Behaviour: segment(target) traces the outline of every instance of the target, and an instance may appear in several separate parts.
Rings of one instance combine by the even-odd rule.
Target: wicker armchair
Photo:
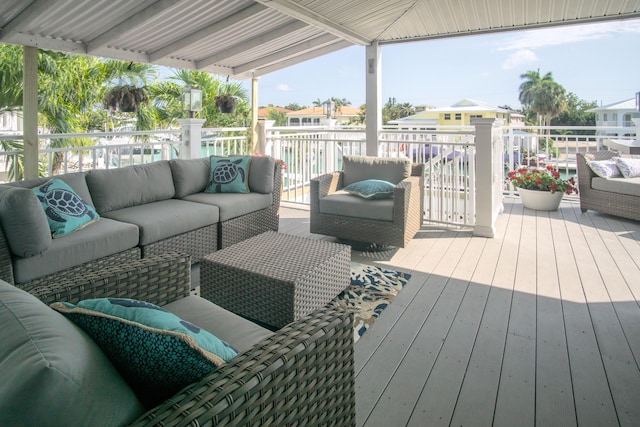
[[[133,425],[139,426],[262,425],[320,425],[355,426],[354,353],[352,317],[347,311],[331,308],[323,308],[283,328],[192,385],[186,387],[173,397],[141,416]],[[190,294],[190,262],[188,257],[176,254],[165,254],[134,261],[120,266],[108,267],[100,271],[90,271],[76,278],[66,278],[57,283],[32,289],[31,293],[48,304],[55,301],[67,301],[75,303],[81,299],[115,296],[133,298],[163,305]]]
[[[590,209],[596,211],[625,218],[636,220],[640,220],[640,197],[635,195],[616,193],[594,189],[591,185],[592,178],[597,176],[587,164],[588,161],[599,160],[607,160],[619,155],[616,151],[597,151],[584,154],[576,154],[577,162],[578,182],[581,212],[585,212]]]
[[[311,180],[310,211],[310,232],[332,236],[348,241],[361,242],[375,245],[405,247],[418,231],[423,223],[424,189],[424,173],[425,169],[423,164],[411,164],[411,175],[397,184],[394,190],[393,201],[393,221],[388,221],[324,213],[320,211],[320,199],[332,194],[344,188],[343,180],[344,176],[344,171],[330,173]],[[372,168],[370,179],[381,179],[376,177],[376,168]]]

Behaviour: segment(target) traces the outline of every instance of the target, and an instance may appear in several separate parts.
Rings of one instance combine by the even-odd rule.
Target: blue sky
[[[382,95],[385,102],[389,97],[416,105],[448,106],[464,98],[519,108],[518,89],[521,82],[520,75],[526,71],[540,69],[541,73],[552,72],[555,80],[582,99],[607,104],[630,98],[640,89],[640,20],[625,20],[583,25],[570,25],[554,28],[482,35],[382,46]],[[354,46],[260,77],[258,102],[260,106],[271,104],[282,106],[292,102],[309,106],[318,98],[323,100],[331,97],[346,98],[355,106],[365,103],[365,47]],[[245,85],[250,92],[250,81],[244,81]]]

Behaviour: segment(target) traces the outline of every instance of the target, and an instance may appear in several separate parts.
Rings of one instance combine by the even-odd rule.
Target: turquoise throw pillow
[[[99,216],[95,209],[84,201],[70,186],[60,179],[52,179],[44,184],[33,189],[45,212],[51,232],[53,238],[61,237],[86,226],[98,220]]]
[[[214,193],[249,193],[248,180],[249,165],[251,156],[223,157],[210,156],[211,163],[210,170],[209,181],[205,192]]]
[[[171,397],[184,387],[197,381],[214,369],[228,361],[238,354],[236,350],[210,333],[151,303],[122,298],[102,298],[80,301],[77,306],[64,302],[53,303],[51,307],[62,313],[83,329],[98,345],[131,386],[145,406],[152,407]]]
[[[367,199],[380,199],[389,198],[393,196],[395,185],[387,181],[374,179],[370,179],[353,183],[345,187],[344,190],[351,194]]]

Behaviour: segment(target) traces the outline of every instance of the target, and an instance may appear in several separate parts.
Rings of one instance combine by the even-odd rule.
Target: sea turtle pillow
[[[93,207],[85,202],[71,187],[62,180],[54,178],[40,186],[32,189],[44,209],[51,232],[52,238],[59,238],[84,227],[98,220],[99,216]]]
[[[222,157],[210,156],[211,166],[208,184],[204,192],[215,193],[249,193],[248,180],[248,175],[249,165],[251,156]]]

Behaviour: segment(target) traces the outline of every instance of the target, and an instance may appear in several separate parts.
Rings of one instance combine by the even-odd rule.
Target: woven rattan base
[[[350,284],[350,246],[269,231],[203,257],[200,264],[200,276],[201,296],[244,317],[258,321],[278,329],[325,305]]]

